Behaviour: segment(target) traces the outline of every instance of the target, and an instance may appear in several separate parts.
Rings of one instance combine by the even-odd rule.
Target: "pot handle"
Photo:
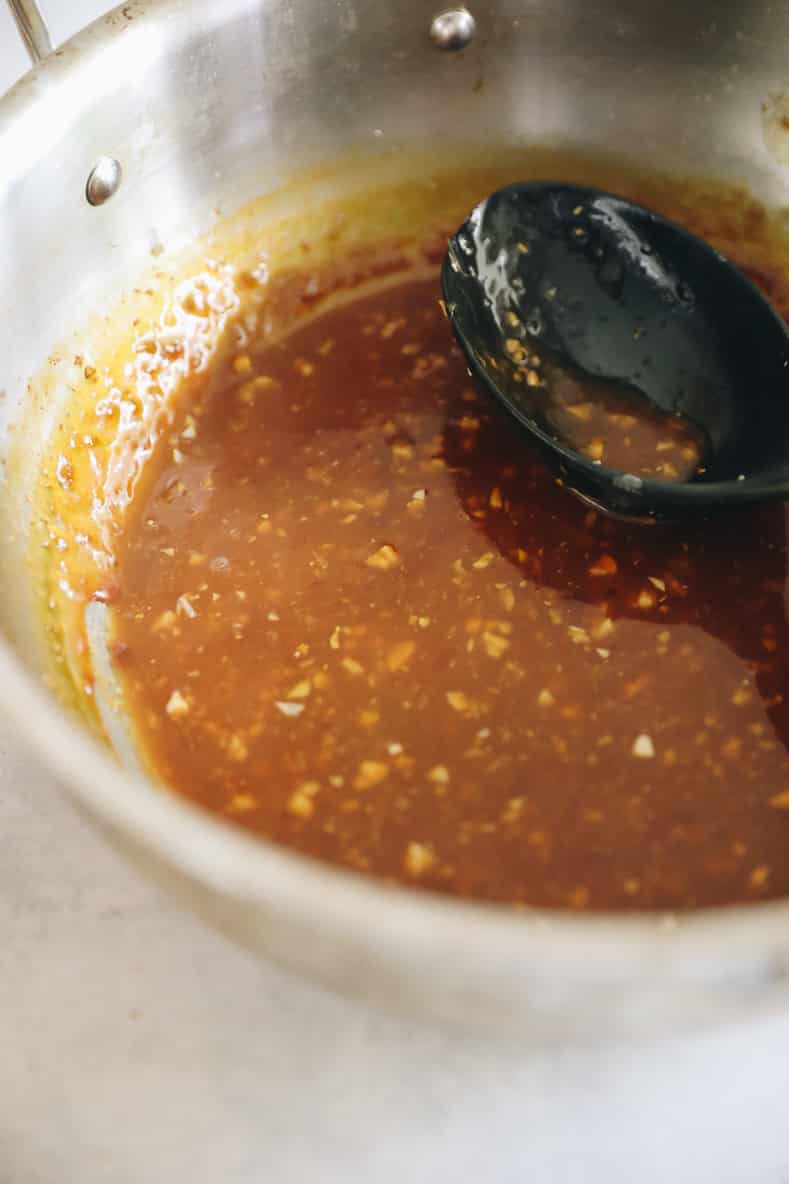
[[[7,0],[32,62],[34,66],[44,60],[52,51],[53,47],[46,24],[36,0]]]

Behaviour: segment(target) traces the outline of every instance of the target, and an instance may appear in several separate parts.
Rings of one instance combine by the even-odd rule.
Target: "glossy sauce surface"
[[[433,889],[499,901],[576,908],[687,908],[789,893],[789,790],[785,525],[778,506],[675,527],[631,527],[601,519],[571,498],[532,455],[507,415],[472,387],[441,309],[437,276],[399,273],[317,310],[308,323],[272,343],[261,335],[223,356],[187,396],[174,426],[150,458],[119,545],[113,652],[146,750],[162,781],[233,822],[343,866]]]
[[[703,467],[707,445],[705,433],[685,416],[663,412],[648,402],[639,390],[579,374],[546,360],[537,372],[542,387],[535,387],[538,399],[544,390],[544,405],[540,417],[554,437],[593,461],[619,471],[668,482],[691,480]]]

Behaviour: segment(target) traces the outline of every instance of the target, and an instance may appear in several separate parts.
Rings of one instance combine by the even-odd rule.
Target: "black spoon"
[[[558,467],[567,486],[611,513],[639,517],[675,516],[686,509],[707,510],[789,497],[789,331],[763,295],[733,264],[689,232],[646,209],[603,191],[561,183],[532,182],[509,185],[478,205],[450,241],[442,272],[443,293],[451,323],[474,376],[522,423]],[[567,430],[583,412],[597,426],[610,425],[605,438],[576,451],[578,436]],[[630,468],[628,424],[638,432],[648,425],[654,441]],[[610,437],[617,436],[616,460],[605,460]],[[685,456],[685,471],[660,456]]]

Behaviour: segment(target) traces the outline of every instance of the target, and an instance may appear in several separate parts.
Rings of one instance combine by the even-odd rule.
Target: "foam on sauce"
[[[182,367],[168,387],[166,325],[133,352],[112,414],[98,418],[110,370],[92,378],[99,390],[57,441],[52,473],[59,519],[48,527],[53,542],[52,603],[81,606],[92,597],[112,605],[114,662],[143,752],[162,781],[229,821],[332,862],[411,885],[504,902],[575,908],[687,908],[789,894],[789,707],[786,703],[785,511],[775,506],[677,526],[634,527],[606,520],[573,501],[529,450],[507,415],[472,386],[441,309],[435,245],[379,240],[377,245],[317,274],[309,259],[270,278],[237,272],[229,293],[188,310],[210,326],[199,366],[174,334],[171,358]],[[73,666],[91,690],[90,658],[74,618],[64,617]],[[763,266],[764,222],[746,210],[757,245],[746,259]],[[139,363],[156,389],[137,404]],[[738,220],[724,205],[718,242]],[[773,297],[784,304],[783,279],[775,275]],[[127,430],[126,461],[116,428]]]

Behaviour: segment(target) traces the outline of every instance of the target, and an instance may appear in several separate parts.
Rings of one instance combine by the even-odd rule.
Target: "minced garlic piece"
[[[354,788],[358,790],[365,790],[371,788],[385,780],[389,774],[389,768],[385,763],[374,760],[364,760],[359,764],[356,776],[353,783]]]
[[[183,594],[177,598],[176,609],[177,613],[182,614],[188,618],[193,619],[197,617],[197,612],[194,608],[188,595]]]
[[[176,625],[177,621],[176,613],[171,610],[166,610],[157,617],[151,628],[155,632],[160,632],[166,630],[171,629]]]
[[[243,813],[254,809],[257,804],[255,797],[251,794],[242,792],[233,795],[231,799],[229,809],[233,812]]]
[[[314,798],[320,787],[318,781],[307,781],[300,785],[290,796],[288,803],[288,811],[296,816],[306,820],[313,816],[315,808]]]
[[[475,561],[472,565],[473,568],[477,570],[481,570],[490,566],[495,557],[493,552],[486,552]]]
[[[400,642],[394,645],[389,651],[386,658],[386,663],[387,667],[392,673],[403,669],[407,666],[415,651],[416,647],[416,643],[409,640]]]
[[[384,571],[392,569],[398,565],[399,559],[395,548],[388,544],[384,544],[376,551],[369,555],[366,562],[368,566]]]
[[[614,557],[608,554],[602,554],[589,569],[589,574],[595,577],[608,577],[616,575],[618,570],[618,564]]]
[[[653,742],[650,736],[645,733],[641,733],[636,737],[631,750],[633,756],[638,758],[647,759],[655,758],[655,750]]]
[[[507,586],[499,588],[499,598],[506,612],[511,612],[515,605],[515,594],[511,587]]]
[[[602,640],[612,634],[615,628],[613,621],[606,617],[597,625],[593,628],[592,633],[595,640]]]
[[[190,710],[190,705],[188,701],[180,691],[176,689],[171,694],[167,702],[165,710],[171,718],[180,718],[186,716]]]
[[[521,816],[525,803],[525,797],[521,796],[517,796],[509,799],[501,814],[501,821],[507,823],[516,821]]]
[[[432,849],[427,845],[413,840],[407,846],[404,857],[404,868],[411,875],[418,877],[429,871],[435,865],[436,857]]]
[[[486,631],[482,633],[482,639],[485,650],[489,657],[496,659],[500,659],[509,647],[510,643],[508,639],[493,633]]]
[[[247,745],[243,739],[238,733],[234,733],[230,739],[227,748],[227,753],[230,759],[237,762],[242,762],[247,759],[248,753]]]
[[[285,701],[275,701],[275,707],[284,715],[293,718],[299,717],[304,710],[304,704]]]

